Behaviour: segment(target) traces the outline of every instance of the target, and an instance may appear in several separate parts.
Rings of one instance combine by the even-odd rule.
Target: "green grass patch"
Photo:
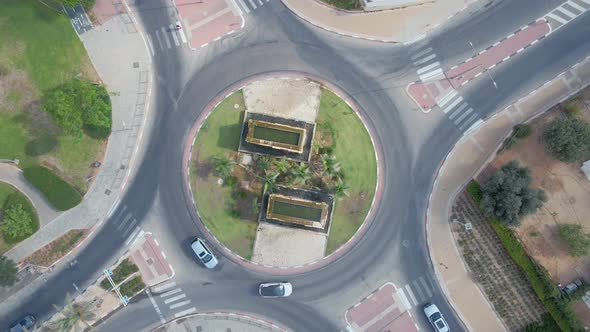
[[[120,291],[123,296],[131,297],[146,287],[141,278],[141,276],[137,276],[126,282],[120,287]]]
[[[37,265],[48,267],[68,253],[80,240],[86,232],[85,230],[70,230],[65,234],[49,243],[44,247],[34,253],[25,259],[27,263]]]
[[[117,284],[121,282],[126,278],[135,272],[139,271],[138,267],[128,258],[120,263],[112,272],[111,278],[112,278],[114,283]],[[100,285],[103,289],[107,290],[111,288],[111,285],[108,279],[105,278]]]
[[[257,222],[249,220],[245,220],[236,215],[228,205],[232,200],[232,187],[216,185],[217,177],[211,175],[206,177],[200,176],[193,164],[190,174],[194,195],[201,219],[214,236],[226,246],[233,251],[246,259],[251,259]],[[199,163],[208,163],[214,157],[222,156],[237,151],[239,144],[243,114],[245,110],[245,105],[241,89],[225,99],[210,115],[199,132],[193,151]],[[236,104],[240,105],[237,109],[233,107]]]
[[[361,3],[360,5],[360,0],[320,0],[328,4],[341,9],[350,10],[356,10],[362,8]]]
[[[60,167],[79,191],[86,192],[88,183],[86,179],[89,167],[92,162],[96,160],[96,157],[99,153],[104,142],[99,139],[95,139],[85,135],[80,136],[82,137],[77,138],[70,136],[59,136],[59,146],[47,155],[53,157],[60,162]]]
[[[488,219],[492,227],[500,239],[503,246],[513,260],[523,271],[534,291],[552,317],[562,331],[578,331],[583,330],[579,321],[569,306],[569,300],[563,299],[559,290],[544,268],[537,264],[528,254],[514,233],[509,227],[495,219]],[[481,186],[473,179],[467,187],[468,192],[471,196],[478,204],[481,199]]]
[[[64,211],[69,209],[79,204],[82,198],[79,192],[75,190],[72,186],[47,168],[40,166],[34,166],[23,169],[23,174],[26,180],[42,192],[52,205],[59,210]]]
[[[26,134],[26,130],[23,124],[21,113],[9,113],[0,111],[0,143],[0,159],[20,159],[20,166],[26,167],[35,164],[35,159],[29,156],[25,152],[25,150],[28,139]]]
[[[336,201],[327,247],[326,254],[330,254],[353,236],[365,219],[373,199],[377,178],[377,166],[373,144],[367,131],[359,117],[343,100],[328,90],[322,89],[319,112],[316,121],[318,130],[329,131],[332,137],[331,149],[339,162],[344,173],[344,181],[349,188],[350,195]]]
[[[46,7],[41,3],[33,0],[3,0],[0,15],[0,48],[12,48],[12,55],[8,63],[28,72],[40,93],[63,83],[77,74],[86,70],[90,63],[83,45],[75,33],[67,16],[56,12]]]

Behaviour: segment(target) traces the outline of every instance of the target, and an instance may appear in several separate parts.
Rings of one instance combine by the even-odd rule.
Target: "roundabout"
[[[243,88],[232,92],[211,111],[204,122],[195,125],[200,128],[195,137],[189,137],[188,142],[193,144],[191,150],[190,185],[200,218],[211,235],[229,251],[241,259],[270,268],[299,268],[315,263],[334,252],[351,239],[364,222],[373,202],[377,181],[376,157],[371,139],[360,119],[344,101],[327,88],[300,75],[291,74],[293,78],[266,75],[264,80],[251,79]],[[317,193],[327,198],[329,205],[322,228],[305,228],[307,220],[299,218],[289,225],[276,219],[266,223],[265,210],[268,206],[268,193],[287,190],[294,187],[304,197]],[[291,153],[283,149],[246,143],[245,139],[248,123],[243,117],[258,117],[267,120],[293,122],[298,120],[308,127],[306,146],[301,147],[307,154]]]

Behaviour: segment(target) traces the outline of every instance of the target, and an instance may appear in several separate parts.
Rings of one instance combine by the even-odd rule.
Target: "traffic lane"
[[[444,60],[444,65],[449,67],[461,62],[474,55],[469,41],[473,42],[475,49],[480,50],[500,39],[512,33],[527,24],[536,20],[563,2],[562,0],[523,0],[519,1],[492,1],[490,5],[472,14],[466,11],[457,19],[453,19],[448,28],[444,25],[441,29],[432,34],[429,39],[429,43],[436,51],[438,58]]]
[[[525,51],[496,67],[490,72],[497,84],[499,89],[495,89],[490,79],[483,77],[466,86],[462,93],[467,96],[467,100],[482,117],[486,116],[505,107],[515,100],[535,89],[590,54],[590,15],[588,12],[547,37],[540,42],[530,47]]]
[[[144,292],[131,300],[129,304],[125,307],[122,306],[96,323],[93,327],[98,331],[103,331],[107,332],[116,331],[143,331],[150,330],[159,326],[161,322],[148,296]]]

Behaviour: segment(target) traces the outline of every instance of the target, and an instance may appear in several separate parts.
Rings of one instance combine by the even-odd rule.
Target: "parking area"
[[[363,332],[394,331],[414,332],[419,330],[410,312],[405,309],[407,307],[397,293],[397,287],[392,283],[388,282],[349,309],[345,313],[345,319],[352,331]]]

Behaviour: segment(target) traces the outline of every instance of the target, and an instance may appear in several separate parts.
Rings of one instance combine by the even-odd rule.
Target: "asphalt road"
[[[426,248],[424,222],[426,204],[436,170],[446,154],[462,133],[444,116],[420,113],[405,94],[404,87],[418,77],[409,57],[419,48],[428,45],[436,50],[443,67],[448,68],[470,55],[470,39],[478,46],[489,45],[558,5],[557,1],[522,0],[518,1],[496,1],[485,11],[466,13],[425,40],[409,46],[375,43],[345,38],[315,28],[298,20],[279,1],[273,1],[253,12],[245,29],[236,35],[198,52],[172,48],[166,55],[154,58],[157,78],[154,88],[154,126],[146,143],[149,160],[143,161],[122,202],[143,223],[149,224],[155,213],[163,240],[177,268],[176,282],[200,310],[241,310],[265,316],[297,331],[336,331],[346,328],[342,316],[346,309],[386,281],[404,284],[422,276],[430,280],[435,291],[430,300],[441,308],[454,332],[464,329],[438,287]],[[188,240],[198,233],[182,189],[182,161],[183,143],[192,124],[206,105],[220,93],[236,82],[273,71],[293,71],[306,73],[331,82],[350,94],[366,116],[384,157],[384,193],[374,221],[366,234],[349,253],[327,266],[317,270],[289,277],[295,288],[292,297],[283,301],[261,300],[254,292],[259,281],[285,279],[251,272],[222,257],[220,269],[208,272],[197,265],[188,250]],[[482,118],[545,81],[590,53],[590,15],[585,14],[526,51],[494,69],[495,78],[500,88],[496,90],[484,76],[461,89],[460,93]],[[32,312],[43,318],[53,312],[52,303],[62,303],[66,292],[74,292],[72,283],[83,289],[122,253],[125,239],[118,235],[115,225],[119,220],[116,212],[87,247],[78,254],[78,265],[58,273],[39,291],[9,313],[0,313],[1,329],[15,317]],[[115,313],[99,327],[103,331],[140,330],[155,326],[160,321],[148,298],[141,296],[128,307]],[[164,26],[172,22],[165,5],[157,0],[143,0],[132,8],[146,28]],[[421,315],[415,313],[419,326],[426,327],[426,322]],[[164,311],[168,319],[172,313]]]

